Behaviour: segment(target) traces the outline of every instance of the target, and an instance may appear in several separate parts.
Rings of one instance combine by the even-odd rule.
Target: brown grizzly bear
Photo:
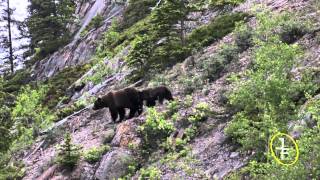
[[[165,86],[159,86],[157,87],[151,88],[147,88],[141,91],[140,95],[142,100],[145,100],[148,107],[157,105],[156,104],[156,100],[158,100],[160,104],[162,104],[164,99],[170,100],[168,101],[174,100],[171,91]]]
[[[108,107],[113,121],[116,122],[119,113],[120,119],[118,120],[122,121],[124,119],[125,115],[125,108],[129,108],[130,109],[130,113],[128,119],[132,118],[136,113],[137,111],[139,116],[142,113],[143,109],[143,102],[140,97],[140,93],[137,89],[133,88],[127,88],[116,91],[112,91],[108,93],[100,98],[100,96],[94,103],[93,110],[102,109],[100,108]]]

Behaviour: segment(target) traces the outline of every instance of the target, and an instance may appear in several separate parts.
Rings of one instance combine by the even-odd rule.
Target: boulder
[[[106,130],[103,134],[103,139],[102,140],[103,142],[101,143],[105,144],[110,143],[114,137],[115,135],[115,130],[111,128],[111,129]]]
[[[114,146],[118,146],[126,148],[131,146],[138,147],[140,144],[141,146],[141,140],[138,135],[136,129],[137,131],[137,122],[136,124],[133,120],[129,120],[122,123],[117,126],[116,133],[111,143]]]
[[[118,148],[105,154],[102,159],[100,165],[96,171],[95,176],[97,179],[102,180],[108,180],[117,179],[127,174],[128,168],[128,166],[132,163],[133,159],[132,153],[122,148]]]

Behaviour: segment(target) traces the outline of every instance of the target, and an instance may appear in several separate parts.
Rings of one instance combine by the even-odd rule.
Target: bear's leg
[[[172,95],[170,91],[168,89],[166,92],[165,99],[169,100],[170,101],[174,100]]]
[[[139,104],[138,111],[137,109],[138,115],[138,116],[142,114],[143,110],[143,102],[142,100]]]
[[[150,107],[152,107],[156,105],[156,101],[152,99],[153,100],[148,100],[147,102],[147,106]]]
[[[116,121],[118,117],[118,111],[114,109],[109,109],[113,122],[117,122]]]
[[[130,109],[130,113],[128,119],[132,119],[130,118],[134,117],[135,113],[137,112],[137,108],[135,107],[131,108]]]
[[[164,100],[164,98],[161,94],[158,99],[160,104],[162,105]]]
[[[125,116],[125,109],[123,108],[118,108],[118,110],[120,117],[119,121],[121,122],[124,118]]]

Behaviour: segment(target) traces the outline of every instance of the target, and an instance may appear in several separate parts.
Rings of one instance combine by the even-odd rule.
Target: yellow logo
[[[296,163],[299,157],[299,151],[298,146],[294,139],[289,135],[284,133],[278,133],[274,135],[273,135],[270,141],[269,148],[270,146],[271,156],[275,158],[276,162],[282,165],[288,166],[292,165]],[[289,140],[290,143],[286,143],[285,140]],[[294,151],[296,153],[293,155]],[[276,147],[273,146],[275,145]]]

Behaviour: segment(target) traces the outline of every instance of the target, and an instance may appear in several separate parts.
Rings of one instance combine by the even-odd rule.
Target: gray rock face
[[[40,61],[34,65],[33,69],[35,76],[38,80],[44,79],[48,77],[52,77],[54,75],[58,72],[68,67],[72,66],[79,65],[90,62],[91,58],[95,51],[96,47],[96,41],[100,39],[102,35],[109,27],[111,23],[112,18],[121,15],[123,10],[123,5],[118,4],[110,0],[106,0],[103,7],[102,14],[105,18],[104,24],[100,28],[90,31],[85,37],[81,38],[76,38],[70,43],[47,58]],[[90,12],[89,7],[88,2],[81,5],[84,6],[83,10],[79,9],[79,16],[83,18],[83,14]]]
[[[103,156],[103,158],[95,174],[95,177],[100,180],[106,180],[117,179],[126,174],[128,170],[128,165],[132,162],[133,158],[130,152],[120,148],[112,151]]]
[[[108,129],[107,131],[103,133],[103,142],[104,144],[109,143],[111,142],[115,134],[115,133],[114,129]]]

